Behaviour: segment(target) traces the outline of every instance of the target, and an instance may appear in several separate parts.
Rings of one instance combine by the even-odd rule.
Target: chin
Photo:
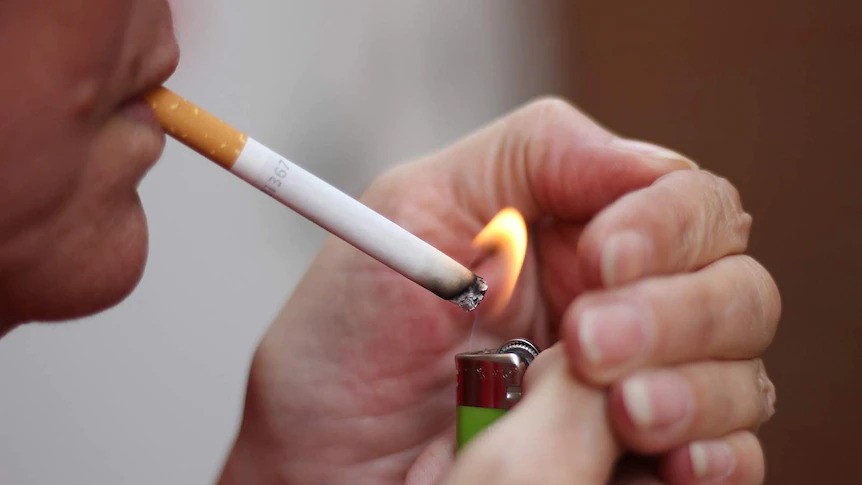
[[[45,256],[38,266],[18,276],[8,286],[12,291],[4,295],[4,307],[12,313],[10,320],[14,324],[36,321],[60,321],[88,316],[116,305],[128,296],[137,286],[143,275],[148,249],[148,233],[145,215],[136,194],[133,203],[107,217],[101,222],[67,235],[66,239],[69,243]]]

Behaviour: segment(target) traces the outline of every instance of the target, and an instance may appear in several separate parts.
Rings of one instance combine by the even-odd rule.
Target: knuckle
[[[743,252],[747,247],[752,221],[752,217],[743,210],[739,191],[729,180],[704,170],[698,171],[675,171],[662,178],[668,188],[674,188],[676,212],[685,250],[696,260],[716,249],[715,245],[719,244],[725,254]],[[679,187],[688,187],[680,191]]]
[[[774,384],[768,377],[765,366],[762,359],[756,359],[754,363],[756,367],[756,385],[758,400],[759,419],[757,425],[769,420],[775,413],[775,405],[777,398],[776,389]]]
[[[683,268],[693,267],[702,259],[710,240],[706,226],[695,211],[692,211],[688,201],[679,201],[674,211],[676,225],[680,235],[681,249],[678,253],[685,260],[681,263]]]
[[[540,160],[551,161],[560,159],[562,155],[561,149],[567,146],[580,115],[575,107],[561,98],[547,97],[532,102],[523,109],[520,116],[516,117],[518,126],[509,132],[525,134],[522,144],[514,143],[507,143],[511,149],[523,154],[520,160]]]
[[[753,217],[746,212],[740,212],[737,216],[731,220],[730,226],[737,239],[736,248],[738,252],[744,252],[748,247],[748,243],[753,222]]]
[[[565,164],[577,138],[578,127],[582,124],[584,117],[572,104],[560,98],[554,97],[544,97],[530,103],[521,109],[508,119],[501,138],[498,143],[496,158],[508,161],[497,173],[497,176],[509,180],[520,180],[529,181],[526,185],[532,189],[534,201],[541,206],[558,206],[562,204],[566,193],[575,187],[560,187],[566,183]],[[541,175],[534,168],[538,166],[542,166]]]
[[[723,177],[717,177],[723,192],[729,200],[730,204],[738,210],[742,211],[743,206],[741,193],[736,186],[732,184],[729,180]]]
[[[757,359],[748,361],[724,362],[706,366],[691,367],[688,374],[696,390],[693,416],[680,436],[718,437],[737,430],[754,430],[771,416],[774,399],[774,388],[761,370]]]
[[[545,96],[531,102],[524,107],[524,113],[527,119],[534,121],[551,121],[556,122],[569,120],[579,112],[573,105],[563,98],[552,96]]]
[[[753,220],[750,214],[744,211],[740,192],[727,178],[709,174],[714,179],[714,190],[716,201],[715,209],[724,227],[729,230],[733,240],[733,250],[740,252],[744,251],[747,247],[748,241]]]

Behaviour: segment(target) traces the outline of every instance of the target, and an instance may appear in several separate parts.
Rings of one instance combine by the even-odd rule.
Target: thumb
[[[445,483],[452,485],[483,483],[564,483],[593,484],[606,483],[619,452],[607,423],[604,392],[583,386],[568,370],[561,345],[556,345],[539,355],[528,371],[524,399],[509,413],[471,441],[459,454]]]

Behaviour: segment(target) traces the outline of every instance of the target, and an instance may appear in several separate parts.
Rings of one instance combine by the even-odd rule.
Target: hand
[[[243,425],[225,469],[224,484],[241,477],[248,482],[307,482],[338,481],[401,482],[427,447],[451,428],[453,420],[453,353],[467,349],[473,315],[466,315],[345,244],[331,238],[261,344],[252,366]],[[389,172],[369,189],[365,202],[456,258],[468,262],[474,255],[469,243],[473,235],[502,207],[513,206],[525,213],[535,237],[517,292],[504,315],[483,321],[470,348],[487,347],[512,336],[527,336],[546,346],[556,339],[562,315],[574,299],[602,283],[595,254],[579,248],[588,222],[624,194],[647,187],[669,172],[692,167],[683,157],[651,146],[624,141],[610,134],[561,101],[546,100],[527,107],[442,152]],[[492,288],[499,277],[501,262],[490,258],[477,272],[486,276]],[[700,196],[677,203],[695,206],[693,213],[704,213]],[[709,230],[725,231],[739,228],[720,226]],[[571,334],[567,332],[567,347],[573,348]],[[719,206],[717,214],[736,208]],[[602,462],[613,463],[613,455]]]
[[[764,472],[762,451],[752,431],[774,413],[775,392],[759,358],[771,341],[780,315],[780,299],[775,283],[763,267],[749,257],[738,254],[746,249],[751,218],[743,212],[736,190],[724,180],[703,171],[681,171],[666,175],[649,187],[627,195],[597,215],[580,234],[577,250],[586,287],[602,289],[583,293],[567,308],[562,325],[572,369],[583,380],[599,386],[611,384],[609,412],[617,435],[627,448],[645,454],[667,452],[658,464],[661,477],[670,483],[690,483],[723,477],[723,483],[761,483]]]
[[[561,344],[557,344],[539,355],[528,369],[525,379],[525,397],[508,414],[477,436],[459,453],[458,458],[445,480],[446,485],[469,485],[483,483],[562,483],[595,484],[606,483],[611,469],[620,449],[608,424],[605,391],[585,386],[569,372],[567,359]],[[451,441],[442,439],[430,446],[414,467],[414,475],[418,475],[427,462],[444,463],[451,458]]]

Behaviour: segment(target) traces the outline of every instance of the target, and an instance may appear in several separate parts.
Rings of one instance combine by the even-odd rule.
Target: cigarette
[[[457,304],[467,311],[475,310],[488,288],[484,280],[467,268],[434,247],[368,207],[288,160],[247,135],[164,87],[160,87],[145,96],[166,132],[174,138],[320,226],[360,250],[442,298]]]

